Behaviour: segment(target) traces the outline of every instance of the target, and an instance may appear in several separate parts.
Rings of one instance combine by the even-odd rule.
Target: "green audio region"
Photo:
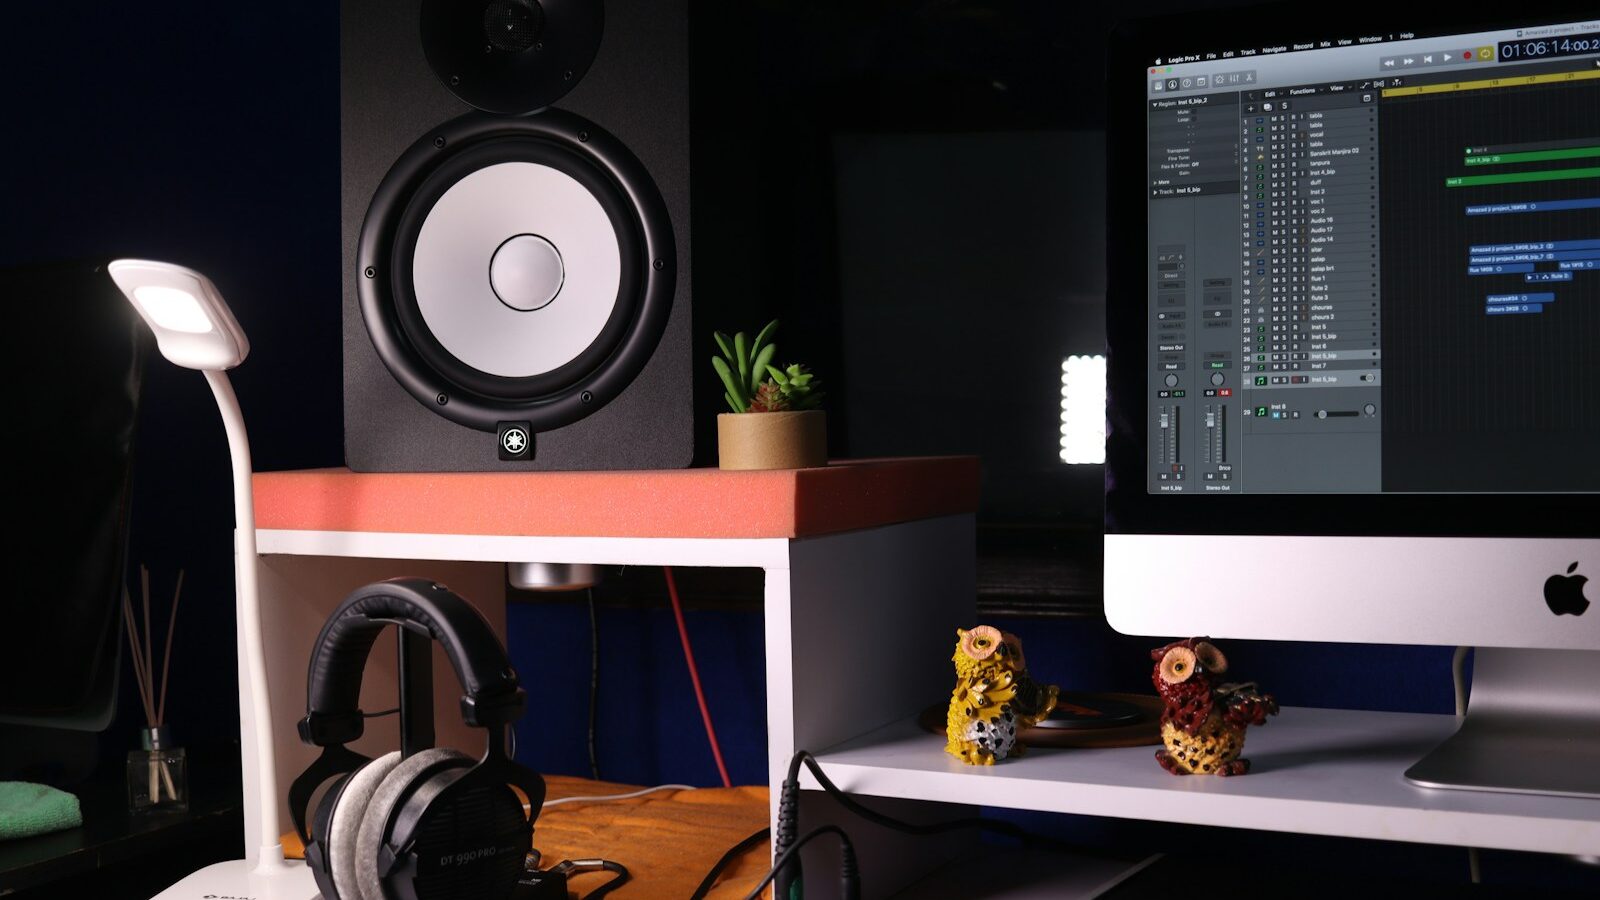
[[[1464,165],[1473,166],[1573,159],[1600,157],[1600,145],[1590,147],[1568,148],[1466,156]]]
[[[1582,179],[1587,178],[1600,178],[1600,167],[1518,172],[1450,177],[1445,180],[1445,187],[1454,187]]]

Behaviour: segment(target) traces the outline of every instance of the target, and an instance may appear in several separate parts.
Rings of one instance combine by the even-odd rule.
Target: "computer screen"
[[[1287,6],[1167,16],[1119,25],[1110,44],[1107,93],[1107,415],[1104,570],[1107,620],[1128,633],[1537,648],[1600,648],[1600,617],[1563,614],[1562,581],[1600,568],[1600,146],[1600,20],[1593,7],[1536,0],[1515,8],[1353,9],[1325,17],[1298,16]]]
[[[1290,6],[1170,16],[1120,25],[1111,42],[1108,90],[1108,297],[1105,592],[1107,622],[1123,633],[1476,646],[1470,711],[1458,735],[1405,773],[1417,785],[1600,797],[1590,766],[1594,748],[1567,735],[1593,732],[1592,692],[1561,693],[1600,665],[1600,624],[1582,590],[1600,565],[1600,196],[1600,23],[1592,6],[1534,0],[1511,7],[1358,8],[1304,15]]]
[[[1169,34],[1144,46],[1141,69],[1112,70],[1113,104],[1140,104],[1146,147],[1144,490],[1149,494],[1585,493],[1600,485],[1600,21],[1568,21],[1478,30],[1389,31],[1328,26],[1299,40],[1248,44],[1221,28],[1206,34]],[[1116,82],[1136,79],[1141,90],[1117,92]]]

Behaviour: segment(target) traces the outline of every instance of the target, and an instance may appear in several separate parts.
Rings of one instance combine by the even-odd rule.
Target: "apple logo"
[[[1588,579],[1583,575],[1572,575],[1579,564],[1575,561],[1566,570],[1566,575],[1556,574],[1549,577],[1544,584],[1544,595],[1547,605],[1555,615],[1582,615],[1590,605],[1590,601],[1583,596],[1583,588]]]

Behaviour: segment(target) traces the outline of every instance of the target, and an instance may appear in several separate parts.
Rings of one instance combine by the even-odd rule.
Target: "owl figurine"
[[[1016,636],[982,624],[969,630],[958,629],[958,640],[952,657],[957,678],[947,713],[947,752],[972,765],[987,765],[1024,752],[1024,747],[1018,740],[1018,732],[1048,717],[1057,704],[1059,689],[1054,685],[1040,685],[1027,675],[1021,643]]]
[[[1249,760],[1240,758],[1248,725],[1265,725],[1267,717],[1279,711],[1274,697],[1257,692],[1255,683],[1221,683],[1219,677],[1229,669],[1225,655],[1205,637],[1196,637],[1166,645],[1150,652],[1155,665],[1151,678],[1164,703],[1159,728],[1164,747],[1156,753],[1157,762],[1174,775],[1198,774],[1241,775],[1249,771]]]

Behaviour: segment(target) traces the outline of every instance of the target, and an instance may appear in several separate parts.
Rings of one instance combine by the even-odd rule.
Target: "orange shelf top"
[[[258,529],[481,535],[708,538],[796,538],[976,511],[979,493],[979,465],[977,457],[927,457],[832,462],[828,467],[774,471],[723,471],[712,468],[648,471],[497,473],[356,473],[344,468],[258,473],[252,476]]]

